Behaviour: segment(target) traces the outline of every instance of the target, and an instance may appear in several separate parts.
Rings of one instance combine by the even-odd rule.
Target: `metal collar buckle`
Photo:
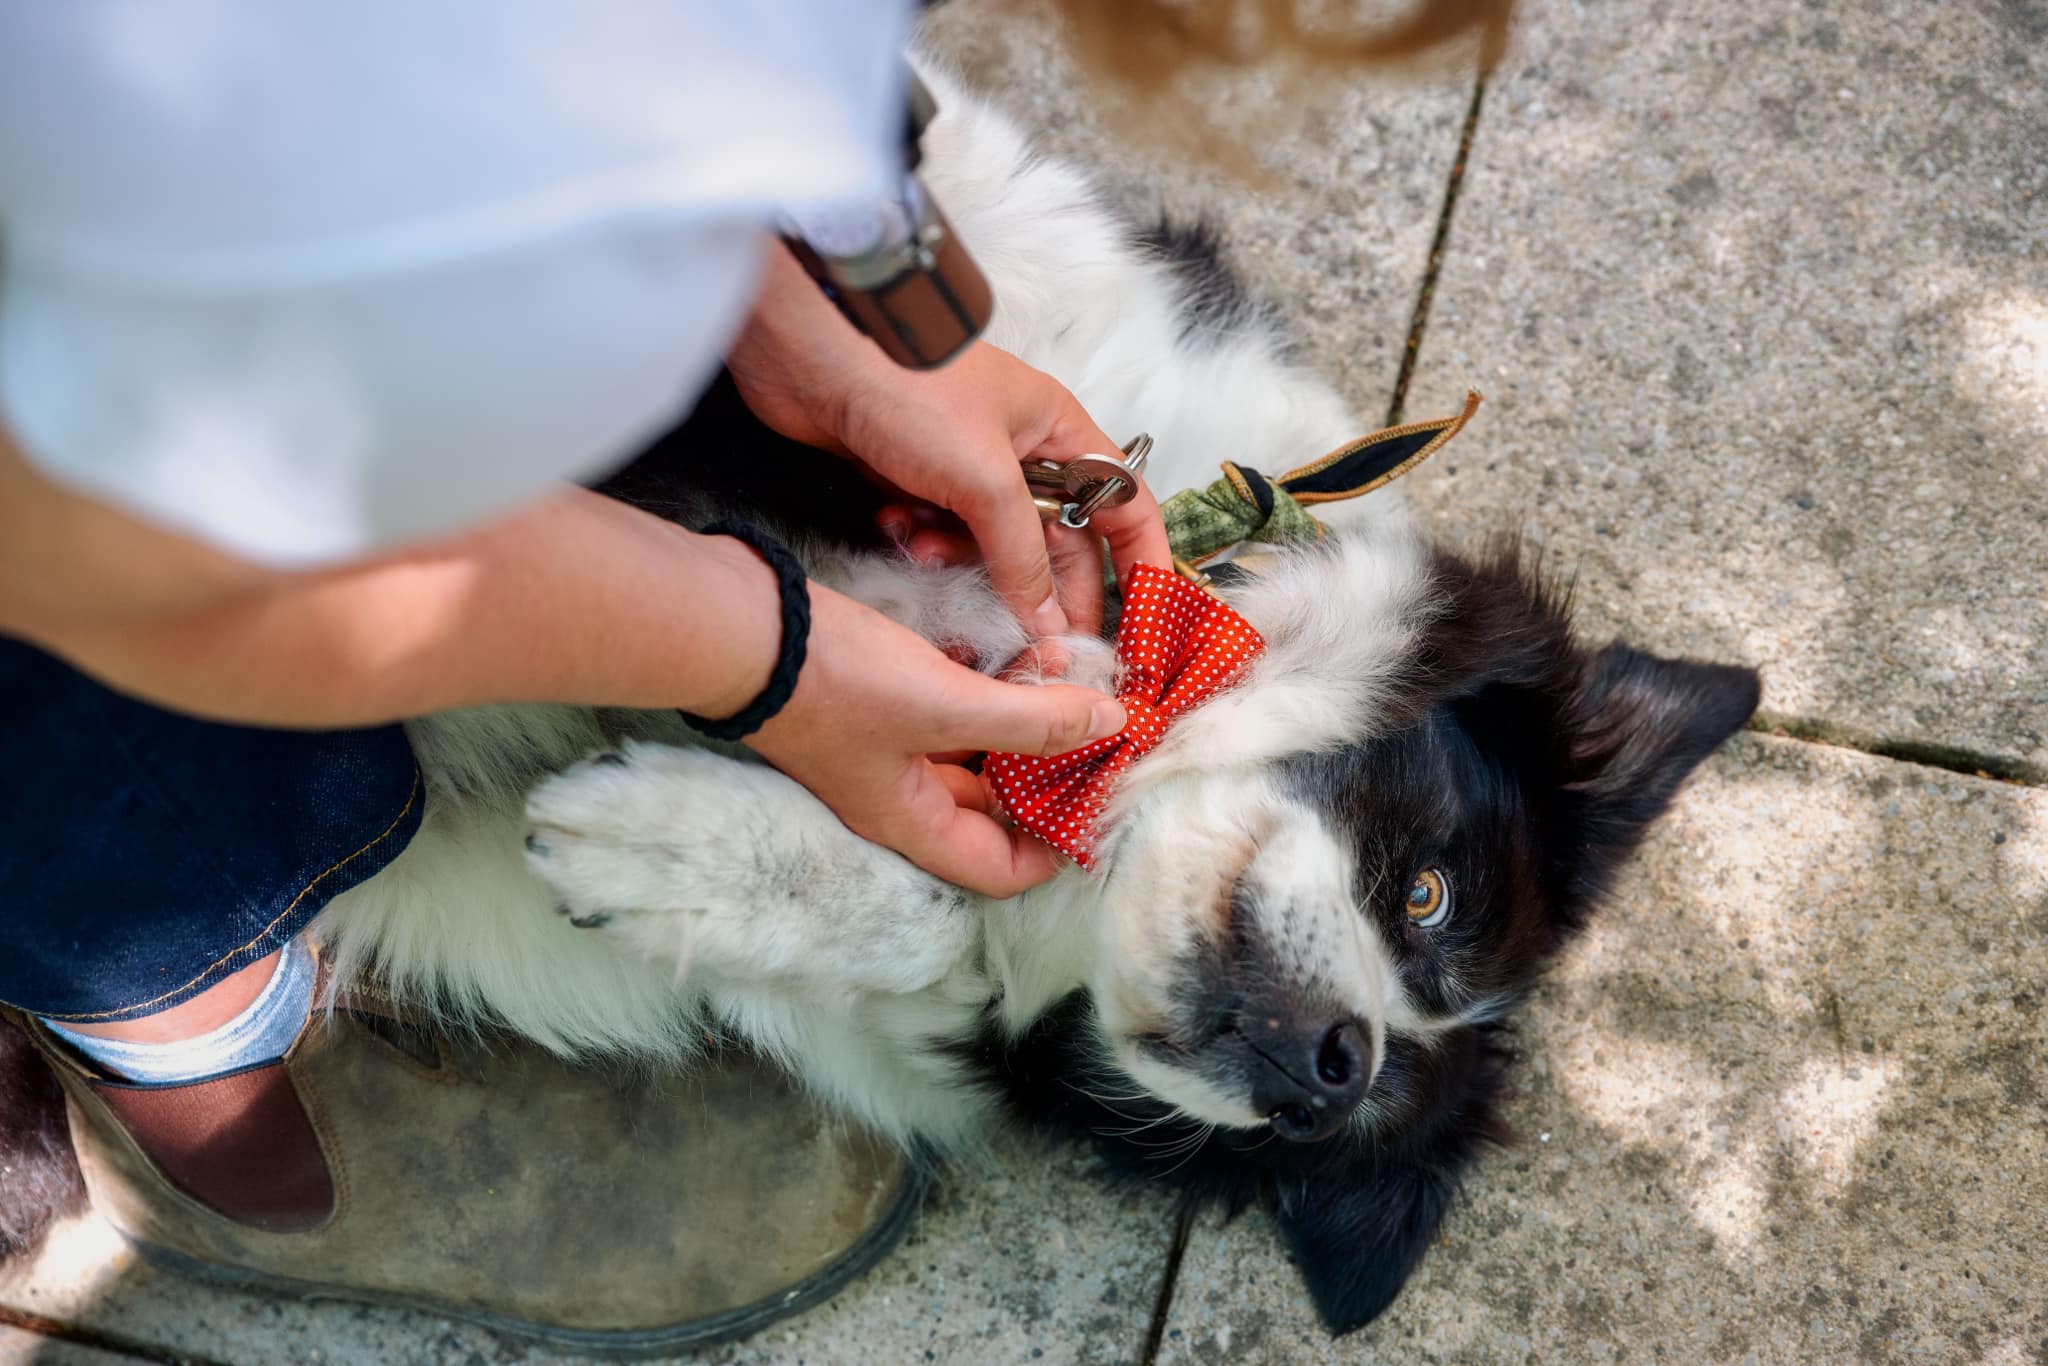
[[[1153,443],[1149,434],[1140,433],[1122,448],[1124,458],[1101,454],[1083,454],[1065,462],[1039,461],[1024,465],[1025,478],[1042,519],[1076,529],[1085,527],[1095,511],[1122,505],[1135,496]]]

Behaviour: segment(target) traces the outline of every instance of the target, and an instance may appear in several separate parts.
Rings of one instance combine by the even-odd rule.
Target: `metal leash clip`
[[[1042,519],[1075,529],[1085,527],[1094,513],[1106,507],[1120,506],[1135,496],[1153,441],[1149,434],[1141,433],[1123,447],[1123,459],[1103,454],[1084,454],[1063,462],[1047,461],[1029,462],[1024,467],[1025,478]]]

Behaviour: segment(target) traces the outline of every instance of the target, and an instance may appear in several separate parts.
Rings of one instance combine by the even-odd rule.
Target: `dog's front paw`
[[[574,926],[618,937],[636,953],[674,963],[679,973],[696,969],[752,980],[806,980],[866,991],[910,992],[932,984],[972,949],[975,921],[965,893],[936,881],[896,855],[853,836],[810,792],[772,769],[700,750],[637,742],[578,765],[538,786],[527,800],[526,864],[560,897],[562,912]]]
[[[630,936],[653,927],[630,923],[653,913],[688,912],[691,895],[709,889],[711,870],[697,867],[710,853],[689,835],[707,786],[716,786],[719,765],[734,765],[713,755],[635,744],[596,756],[542,783],[528,796],[525,844],[527,866],[560,896],[560,911],[578,928],[607,928]]]

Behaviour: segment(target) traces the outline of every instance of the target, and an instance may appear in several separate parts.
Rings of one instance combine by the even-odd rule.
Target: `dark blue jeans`
[[[283,945],[335,896],[376,873],[403,849],[419,826],[426,800],[418,769],[400,727],[334,732],[283,731],[216,724],[169,713],[117,694],[31,647],[0,637],[0,1003],[78,1023],[141,1017],[179,1004]]]

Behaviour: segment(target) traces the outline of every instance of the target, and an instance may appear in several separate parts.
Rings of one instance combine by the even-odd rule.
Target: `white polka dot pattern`
[[[1260,635],[1238,613],[1169,570],[1140,563],[1127,580],[1116,648],[1125,676],[1119,698],[1129,717],[1125,730],[1060,756],[1043,757],[991,752],[983,768],[1001,805],[1017,826],[1041,838],[1085,867],[1092,867],[1099,820],[1117,776],[1161,741],[1171,721],[1230,685],[1265,648]]]

